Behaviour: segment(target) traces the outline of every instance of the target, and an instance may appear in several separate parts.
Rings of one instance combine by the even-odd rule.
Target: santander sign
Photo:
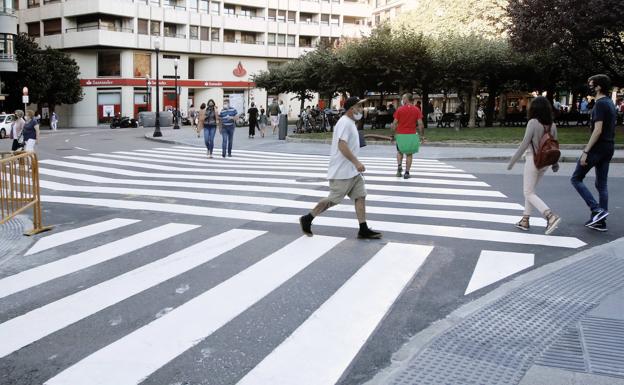
[[[236,67],[233,71],[233,75],[237,77],[244,77],[247,73],[246,69],[243,66],[240,60],[238,64]]]

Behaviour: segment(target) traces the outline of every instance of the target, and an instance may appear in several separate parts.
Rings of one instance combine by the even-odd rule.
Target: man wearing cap
[[[344,104],[345,112],[334,127],[328,173],[330,192],[328,197],[322,200],[306,215],[299,218],[302,231],[308,236],[312,236],[311,226],[313,219],[331,207],[340,203],[347,194],[355,203],[355,209],[360,228],[358,234],[359,239],[378,239],[382,237],[381,233],[373,231],[366,225],[365,200],[366,192],[364,179],[361,173],[365,171],[365,167],[357,158],[360,149],[358,132],[355,123],[362,118],[363,110],[361,103],[365,101],[355,97],[350,97]]]

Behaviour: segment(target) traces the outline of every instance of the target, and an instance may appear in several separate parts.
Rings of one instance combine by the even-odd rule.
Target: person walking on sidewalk
[[[278,125],[279,122],[280,108],[276,100],[274,99],[272,103],[268,108],[268,115],[269,113],[272,129],[272,134],[275,135]]]
[[[217,128],[219,114],[217,108],[213,99],[210,99],[206,108],[203,114],[203,118],[202,122],[203,126],[204,140],[207,150],[207,154],[209,158],[213,158],[214,140]]]
[[[259,127],[261,135],[261,137],[264,137],[267,124],[268,124],[268,118],[265,111],[261,106],[260,112],[259,123]]]
[[[553,112],[550,101],[546,98],[541,96],[534,99],[529,106],[528,115],[529,121],[527,125],[523,141],[522,142],[508,164],[507,169],[511,170],[516,163],[525,152],[526,156],[523,175],[523,189],[525,200],[524,212],[520,221],[514,225],[521,230],[528,231],[530,226],[528,222],[534,207],[546,218],[547,222],[545,234],[550,234],[557,228],[561,221],[560,217],[552,212],[550,208],[536,195],[535,190],[537,185],[549,167],[544,167],[540,169],[536,168],[534,161],[535,150],[540,148],[540,142],[545,132],[549,132],[557,140],[557,128],[553,121]],[[557,172],[560,164],[556,163],[552,167],[553,172]]]
[[[382,234],[369,228],[366,222],[365,202],[366,192],[364,179],[362,175],[366,168],[357,158],[360,147],[359,137],[355,123],[363,117],[363,110],[361,103],[365,101],[355,97],[351,97],[344,103],[345,113],[336,124],[333,134],[328,172],[330,192],[328,197],[320,201],[307,215],[301,216],[299,220],[303,233],[309,236],[313,235],[311,228],[313,219],[331,207],[337,205],[348,195],[355,202],[355,209],[359,225],[358,239],[376,239],[381,238]]]
[[[608,209],[608,195],[607,182],[610,163],[614,153],[614,142],[617,114],[614,103],[608,96],[611,89],[611,79],[606,75],[600,74],[590,77],[588,81],[590,90],[595,95],[596,101],[591,113],[591,124],[592,134],[579,159],[575,170],[571,178],[571,183],[585,202],[591,211],[590,219],[586,222],[585,226],[598,231],[607,231],[606,218],[609,214]],[[595,186],[599,195],[599,203],[595,200],[592,194],[583,182],[584,178],[592,168],[595,168]]]
[[[239,116],[238,111],[234,108],[230,106],[229,101],[227,98],[224,102],[223,108],[218,115],[221,123],[221,127],[220,132],[222,136],[222,157],[225,158],[227,153],[228,158],[232,156],[232,150],[233,140],[235,128],[235,123]]]
[[[255,103],[253,102],[252,101],[251,106],[248,110],[249,122],[249,138],[254,138],[255,136],[255,130],[258,126],[258,116],[259,112],[257,108],[255,107]]]
[[[402,106],[394,112],[392,127],[395,130],[396,134],[404,134],[417,135],[417,129],[421,136],[421,138],[424,134],[423,113],[417,106],[414,106],[414,99],[413,94],[407,93],[402,96]],[[411,178],[409,173],[413,159],[413,154],[411,153],[406,154],[406,159],[405,174],[403,174],[402,164],[403,162],[403,155],[397,143],[397,171],[396,176],[399,177],[403,176],[405,180]]]
[[[205,115],[206,104],[202,103],[198,112],[197,113],[197,124],[195,128],[196,130],[197,136],[199,139],[200,133],[200,128],[203,128],[204,121]]]
[[[25,145],[24,150],[28,152],[35,152],[35,147],[38,142],[40,135],[40,130],[39,121],[36,119],[34,111],[30,110],[26,110],[26,121],[23,127],[23,141]]]
[[[51,126],[51,127],[53,131],[57,131],[58,121],[58,115],[55,113],[57,112],[52,112],[51,119],[50,118]]]

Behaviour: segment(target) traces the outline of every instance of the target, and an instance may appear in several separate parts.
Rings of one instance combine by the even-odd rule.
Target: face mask
[[[363,118],[363,114],[362,112],[358,112],[353,114],[353,118],[357,121],[358,121]]]

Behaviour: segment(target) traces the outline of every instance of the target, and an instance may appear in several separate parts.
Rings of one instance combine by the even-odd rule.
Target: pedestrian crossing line
[[[239,195],[213,194],[172,190],[159,190],[97,186],[82,186],[59,183],[45,180],[41,180],[40,187],[57,191],[66,191],[105,194],[133,195],[142,196],[164,197],[205,201],[217,203],[233,203],[249,205],[259,205],[277,207],[297,208],[307,211],[315,203],[288,199]],[[440,218],[504,223],[511,224],[516,223],[519,217],[508,215],[498,215],[475,212],[411,209],[368,205],[366,209],[368,213],[375,214]],[[353,204],[342,204],[331,208],[332,211],[347,212],[353,212]],[[313,195],[309,192],[315,192],[317,197],[325,197],[327,192],[311,190],[305,195]],[[531,224],[545,226],[546,221],[537,219]]]
[[[0,280],[0,298],[25,290],[63,276],[95,265],[115,258],[169,238],[200,227],[195,225],[171,223],[130,236],[92,249],[23,271]]]
[[[38,240],[24,255],[26,256],[50,249],[59,246],[102,233],[140,222],[140,220],[119,218],[115,218],[109,220],[56,233],[48,235]]]
[[[278,163],[271,161],[266,162],[250,161],[244,161],[228,159],[224,162],[220,161],[219,157],[211,159],[207,158],[206,155],[187,155],[181,156],[167,155],[160,153],[149,153],[126,151],[117,151],[111,154],[106,154],[107,156],[120,159],[147,160],[163,163],[172,164],[171,160],[175,160],[175,165],[189,165],[197,167],[208,165],[226,168],[254,168],[265,169],[270,166],[273,169],[290,170],[326,171],[328,167],[327,162],[319,164],[307,164],[288,162]],[[422,166],[415,165],[411,169],[412,171],[429,172],[440,172],[465,173],[465,171],[453,168],[445,168]],[[396,170],[396,165],[392,166],[379,166],[366,164],[367,170],[379,173],[390,173],[394,174]],[[99,153],[91,153],[90,156],[102,156],[105,154]]]
[[[309,237],[303,236],[236,275],[213,288],[194,298],[170,312],[94,353],[45,382],[45,385],[57,385],[78,384],[83,385],[138,384],[148,376],[173,359],[194,346],[266,296],[340,243],[345,238],[331,237]]]
[[[228,174],[261,175],[266,175],[268,170],[273,175],[280,176],[319,178],[326,178],[327,172],[314,173],[310,172],[298,172],[274,171],[272,167],[267,166],[265,170],[250,170],[244,169],[238,170],[201,168],[197,167],[192,168],[158,165],[147,163],[108,159],[113,156],[103,156],[105,157],[83,156],[71,156],[65,157],[65,159],[76,160],[97,163],[103,163],[109,165],[127,166],[132,167],[163,171],[204,173],[211,174]],[[414,176],[422,176],[469,179],[476,179],[475,175],[467,174],[446,173],[428,172],[409,172]],[[376,173],[367,173],[367,178],[376,181],[389,181],[393,179],[389,176],[378,177],[373,175],[368,175]],[[411,180],[405,180],[407,184]]]
[[[328,191],[324,190],[283,187],[277,188],[264,186],[186,182],[132,179],[116,179],[86,174],[74,173],[44,168],[40,168],[40,174],[43,175],[103,184],[112,184],[159,187],[187,188],[213,190],[263,192],[274,194],[288,194],[321,198],[328,196]],[[395,203],[402,203],[441,206],[468,207],[513,210],[524,210],[520,204],[495,201],[442,199],[377,195],[368,194],[367,201],[379,201]],[[410,187],[374,185],[368,184],[367,188],[374,190],[381,190],[405,192],[413,192]],[[321,183],[308,183],[312,185],[325,186],[327,182]]]
[[[85,164],[52,160],[39,161],[43,164],[72,168],[81,170],[136,177],[191,180],[222,181],[231,181],[251,183],[286,184],[301,186],[307,185],[318,186],[328,186],[328,181],[323,178],[313,178],[314,181],[299,181],[291,179],[270,178],[236,177],[216,175],[202,175],[171,173],[154,173],[144,172]],[[464,195],[465,190],[459,191],[455,189],[450,189],[442,190],[438,188],[428,188],[406,185],[384,185],[368,183],[366,187],[370,190],[390,191],[394,191],[406,193],[424,193],[441,194],[442,191],[455,191],[450,195]],[[479,196],[489,196],[499,198],[507,198],[502,192],[483,190],[470,190],[473,191],[481,191]],[[512,205],[511,209],[517,209],[520,205],[508,203],[502,204],[500,205]],[[383,199],[385,201],[394,201],[395,197],[388,196]],[[367,181],[370,181],[371,177],[366,177]],[[497,207],[495,201],[493,208]],[[321,181],[315,181],[319,179],[324,179]],[[379,178],[386,181],[386,178]],[[411,182],[416,179],[410,179]],[[46,169],[46,172],[51,171]]]
[[[271,152],[267,152],[248,150],[238,150],[237,148],[236,153],[246,154],[250,156],[266,156],[290,158],[326,159],[329,159],[328,155],[297,154],[295,153]],[[199,147],[181,146],[172,146],[171,148],[189,151],[201,152],[205,152],[205,149]],[[360,159],[369,160],[375,160],[391,162],[395,160],[382,157],[361,156]],[[426,163],[443,163],[436,159],[420,158],[416,158],[414,161]]]
[[[408,284],[426,260],[433,247],[406,244],[390,243],[385,246],[368,262],[362,267],[281,344],[242,379],[237,385],[327,385],[337,383],[342,375]]]
[[[488,286],[505,278],[528,268],[534,266],[534,254],[509,252],[486,250],[482,250],[464,295],[469,294],[484,287]]]
[[[25,346],[117,303],[197,267],[233,249],[262,235],[266,231],[242,230],[234,229],[210,238],[168,256],[56,301],[0,324],[0,357],[3,357]]]
[[[377,230],[387,232],[448,238],[495,242],[513,244],[538,245],[567,248],[579,248],[587,244],[576,237],[557,236],[484,229],[454,226],[430,225],[373,220],[371,225]],[[291,223],[298,229],[299,223],[299,215],[268,213],[256,211],[194,206],[188,205],[159,203],[133,200],[129,201],[109,199],[82,198],[66,196],[47,196],[43,195],[42,202],[90,205],[103,207],[153,211],[221,218],[238,219],[260,222],[279,223]],[[314,221],[314,226],[323,226],[345,228],[353,228],[357,222],[353,219],[329,217],[319,217]]]
[[[320,161],[302,161],[295,159],[291,159],[279,158],[275,159],[255,158],[249,158],[245,156],[227,159],[228,164],[270,164],[279,165],[283,164],[297,166],[319,166],[327,168],[329,160]],[[214,160],[208,160],[206,153],[184,152],[164,150],[145,150],[139,149],[132,151],[117,151],[113,153],[123,154],[146,155],[157,155],[165,157],[170,157],[170,159],[199,159],[214,164]],[[431,170],[449,171],[454,170],[458,172],[465,172],[451,165],[441,164],[423,164],[417,163],[414,167]],[[368,161],[365,166],[389,170],[396,170],[396,164],[372,162]]]

